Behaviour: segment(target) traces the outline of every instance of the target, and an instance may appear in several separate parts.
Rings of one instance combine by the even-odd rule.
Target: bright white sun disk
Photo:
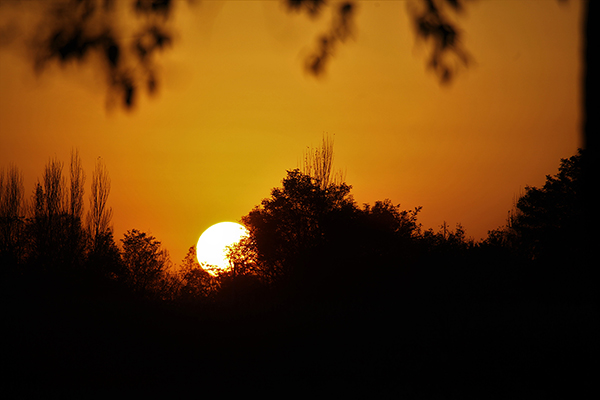
[[[249,234],[248,230],[243,226],[237,223],[231,222],[223,222],[213,225],[203,232],[198,241],[196,249],[197,259],[200,264],[206,264],[212,267],[208,269],[209,273],[216,275],[219,270],[224,270],[229,268],[229,261],[227,257],[227,247],[238,243],[241,239]]]

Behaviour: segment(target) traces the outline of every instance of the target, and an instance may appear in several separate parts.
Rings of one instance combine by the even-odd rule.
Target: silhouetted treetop
[[[98,158],[96,164],[92,177],[91,192],[89,201],[90,207],[88,211],[86,222],[93,249],[96,244],[97,238],[112,232],[112,227],[111,223],[112,215],[112,208],[108,206],[108,198],[110,194],[111,186],[111,182],[106,167],[101,158]]]
[[[589,252],[590,240],[587,229],[587,212],[583,188],[586,186],[584,171],[585,159],[587,155],[586,151],[579,149],[577,154],[567,159],[562,159],[558,172],[555,176],[547,175],[545,183],[541,188],[526,186],[524,195],[520,197],[516,203],[516,209],[511,213],[506,227],[491,232],[486,242],[505,246],[521,253],[528,259],[538,259],[549,260],[567,257],[574,261],[581,260]]]
[[[545,184],[540,188],[526,186],[526,192],[517,202],[518,212],[512,224],[512,228],[521,236],[529,250],[531,257],[535,258],[549,255],[557,251],[561,252],[566,250],[573,251],[581,249],[584,241],[585,223],[584,205],[582,195],[582,158],[586,156],[584,151],[579,150],[578,154],[567,159],[562,159],[558,174],[554,176],[547,175]]]
[[[336,171],[333,166],[334,158],[334,154],[333,150],[334,142],[333,137],[325,134],[322,139],[322,143],[320,147],[314,148],[310,148],[305,151],[302,167],[302,172],[311,177],[320,185],[323,190],[332,185],[338,185],[344,182],[344,173],[340,170]]]
[[[65,272],[72,273],[77,270],[89,269],[114,279],[120,269],[120,252],[114,243],[110,221],[110,208],[106,205],[110,189],[108,173],[101,161],[93,173],[90,197],[90,207],[87,226],[83,221],[85,185],[86,175],[77,149],[72,149],[68,173],[64,173],[64,164],[55,157],[50,159],[44,168],[42,178],[36,182],[30,201],[26,204],[23,197],[23,178],[16,167],[10,166],[7,175],[0,168],[0,257],[17,272],[27,270],[47,273],[56,272]]]
[[[3,268],[11,267],[21,262],[25,254],[25,213],[23,175],[16,166],[10,165],[7,171],[0,169],[0,262]]]
[[[290,287],[300,291],[307,290],[321,295],[332,296],[345,292],[345,296],[368,281],[373,282],[374,278],[366,278],[367,275],[390,276],[398,266],[406,266],[414,253],[413,245],[420,237],[420,226],[416,219],[421,207],[411,211],[403,211],[389,200],[378,201],[372,206],[367,204],[362,208],[358,207],[350,193],[351,186],[343,182],[322,185],[320,180],[296,169],[288,170],[281,187],[273,188],[270,195],[241,220],[251,233],[245,241],[236,246],[230,254],[234,266],[243,274],[255,275],[270,285]]]
[[[354,202],[349,194],[351,187],[344,183],[337,185],[333,184],[326,188],[321,188],[320,184],[311,177],[296,169],[287,172],[287,176],[282,180],[282,187],[272,189],[270,198],[263,199],[262,203],[241,220],[249,230],[257,251],[257,261],[265,271],[264,272],[274,280],[287,273],[293,262],[304,253],[319,245],[324,238],[330,221],[334,214],[354,210]]]
[[[418,231],[419,227],[417,223],[417,215],[421,208],[420,206],[411,211],[404,211],[400,209],[400,205],[395,205],[388,199],[381,201],[376,201],[374,205],[365,204],[363,211],[369,218],[370,222],[375,229],[390,232],[396,233],[402,236],[409,237],[413,236]]]
[[[135,292],[144,294],[152,290],[159,281],[163,273],[168,267],[170,262],[168,254],[166,250],[162,248],[161,243],[153,236],[135,229],[126,232],[122,241],[123,249],[121,254],[124,265],[127,271],[127,280]]]

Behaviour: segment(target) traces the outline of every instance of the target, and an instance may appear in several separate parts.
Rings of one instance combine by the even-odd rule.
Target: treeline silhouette
[[[14,165],[0,175],[0,249],[5,337],[3,345],[6,386],[23,394],[47,395],[56,391],[78,396],[126,390],[132,395],[172,395],[194,389],[203,394],[254,393],[356,395],[375,397],[397,392],[409,398],[538,397],[550,393],[580,394],[591,388],[592,370],[588,369],[597,353],[594,296],[591,274],[591,245],[581,193],[584,150],[561,162],[559,171],[540,188],[528,187],[509,213],[506,225],[490,232],[483,242],[470,239],[461,225],[424,230],[418,220],[419,208],[407,211],[388,200],[358,206],[351,194],[351,188],[332,167],[332,143],[324,138],[323,147],[307,154],[303,168],[287,171],[281,185],[241,220],[251,235],[229,250],[232,268],[212,277],[197,263],[194,246],[176,267],[156,237],[132,228],[116,245],[108,202],[110,178],[100,159],[92,175],[88,212],[84,215],[84,173],[78,153],[73,151],[67,175],[58,159],[50,159],[29,201],[25,199],[22,176]]]

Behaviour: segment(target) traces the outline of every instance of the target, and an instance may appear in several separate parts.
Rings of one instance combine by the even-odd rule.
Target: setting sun
[[[226,270],[229,266],[229,261],[226,255],[227,247],[239,242],[243,237],[248,235],[247,229],[243,226],[237,223],[231,222],[221,222],[212,226],[203,232],[198,241],[196,248],[198,263],[210,266],[207,271],[215,276],[219,270]]]

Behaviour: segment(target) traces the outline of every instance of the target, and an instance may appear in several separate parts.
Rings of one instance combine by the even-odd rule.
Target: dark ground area
[[[327,396],[428,398],[525,398],[529,399],[555,397],[587,398],[595,387],[597,344],[597,310],[590,299],[582,298],[568,302],[542,294],[541,290],[524,292],[514,285],[511,296],[498,297],[490,287],[479,292],[442,290],[433,282],[398,285],[397,291],[382,290],[383,295],[370,294],[354,302],[316,301],[311,303],[259,304],[232,303],[203,307],[137,299],[109,283],[90,285],[85,282],[29,277],[4,288],[3,312],[4,340],[3,350],[4,388],[16,398],[57,394],[83,398],[98,395],[172,396],[178,394],[217,395]]]

